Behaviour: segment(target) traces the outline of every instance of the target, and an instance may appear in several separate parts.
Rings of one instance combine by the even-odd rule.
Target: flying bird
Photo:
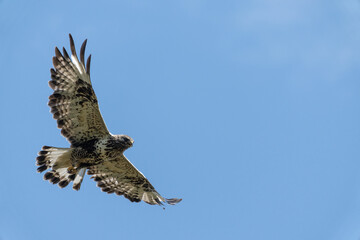
[[[73,181],[73,189],[79,190],[86,171],[95,180],[102,191],[123,196],[133,202],[143,201],[152,205],[175,204],[183,200],[175,198],[167,199],[159,194],[148,180],[124,155],[124,151],[133,146],[134,140],[126,135],[114,135],[109,132],[101,115],[97,99],[90,80],[90,68],[91,54],[88,58],[86,64],[84,56],[87,39],[83,42],[80,52],[80,62],[77,56],[74,41],[70,33],[69,35],[70,41],[71,55],[70,57],[64,47],[62,54],[56,46],[53,61],[54,68],[50,70],[52,79],[48,85],[55,91],[50,95],[48,104],[54,117],[57,121],[57,126],[61,129],[61,133],[71,144],[70,148],[63,148],[43,146],[36,159],[37,171],[42,172],[48,170],[44,175],[44,179],[54,184],[58,184],[61,189]]]

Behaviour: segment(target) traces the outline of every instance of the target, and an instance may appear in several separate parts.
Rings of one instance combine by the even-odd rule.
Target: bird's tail
[[[42,172],[48,169],[52,169],[44,174],[44,179],[49,181],[54,184],[58,184],[62,188],[66,187],[71,181],[74,181],[73,189],[79,190],[86,170],[86,168],[76,169],[73,168],[71,158],[72,148],[59,148],[55,147],[43,146],[41,151],[38,154],[36,165],[39,166],[37,170],[38,172]]]

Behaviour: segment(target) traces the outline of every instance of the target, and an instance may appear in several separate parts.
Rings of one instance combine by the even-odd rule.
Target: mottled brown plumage
[[[36,163],[40,172],[51,169],[44,174],[44,179],[63,188],[73,181],[73,189],[79,190],[85,173],[88,169],[88,173],[96,181],[98,186],[105,192],[124,196],[134,203],[142,200],[147,203],[160,205],[167,203],[172,205],[178,203],[182,199],[166,199],[159,194],[141,172],[136,169],[126,158],[122,153],[128,148],[132,146],[134,141],[127,135],[112,135],[107,128],[100,113],[97,99],[90,80],[90,68],[91,54],[88,58],[85,66],[85,51],[87,40],[82,44],[80,52],[80,62],[77,56],[73,39],[69,34],[70,40],[71,56],[69,56],[64,47],[62,54],[57,47],[53,59],[54,69],[51,69],[51,80],[48,85],[55,91],[50,95],[48,104],[62,134],[71,144],[70,148],[60,148],[44,146],[38,155]]]

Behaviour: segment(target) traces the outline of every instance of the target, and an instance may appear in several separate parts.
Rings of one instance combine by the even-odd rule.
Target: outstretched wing
[[[55,57],[53,57],[53,64],[55,69],[51,69],[51,80],[48,85],[55,91],[49,98],[50,99],[48,104],[51,108],[51,112],[57,121],[58,126],[61,130],[62,135],[66,137],[74,147],[81,143],[90,140],[100,138],[109,134],[100,112],[96,96],[92,87],[90,79],[90,66],[91,54],[87,60],[85,69],[84,54],[87,40],[82,44],[80,52],[80,63],[77,57],[74,42],[72,37],[69,33],[71,52],[71,59],[63,47],[63,56],[57,47],[55,50]]]
[[[181,201],[183,199],[175,199],[177,198],[169,199],[163,198],[154,188],[141,172],[136,169],[124,155],[121,156],[113,160],[104,162],[100,164],[89,167],[88,174],[93,175],[92,178],[97,182],[97,186],[101,188],[103,192],[111,193],[115,193],[118,195],[123,195],[131,201],[134,202],[139,202],[142,200],[147,203],[152,205],[166,203],[173,205]]]

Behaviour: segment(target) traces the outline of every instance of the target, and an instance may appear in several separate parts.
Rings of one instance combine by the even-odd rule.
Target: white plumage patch
[[[73,189],[78,190],[80,189],[80,186],[84,177],[86,170],[86,168],[81,168],[76,174],[76,176],[74,180]]]
[[[80,76],[81,75],[85,72],[85,68],[84,70],[83,68],[80,64],[77,58],[78,57],[76,57],[73,55],[71,55],[71,59],[74,64],[76,68],[79,72]]]
[[[75,170],[75,173],[69,172],[72,167],[71,159],[71,155],[72,149],[70,148],[60,148],[44,146],[40,152],[37,158],[37,165],[39,166],[38,171],[42,172],[48,169],[52,169],[44,174],[44,179],[49,181],[54,184],[58,184],[62,188],[67,186],[71,181],[75,180],[73,187],[75,190],[79,190],[85,173],[86,169]]]

